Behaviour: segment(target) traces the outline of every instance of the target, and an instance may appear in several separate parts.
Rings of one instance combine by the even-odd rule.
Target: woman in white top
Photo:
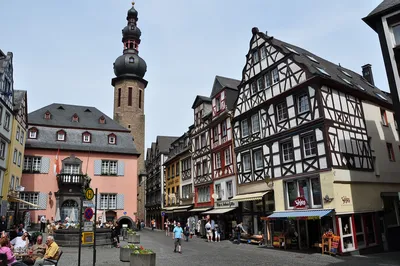
[[[170,220],[169,222],[168,218],[164,224],[165,226],[165,230],[166,236],[169,236],[170,228]]]

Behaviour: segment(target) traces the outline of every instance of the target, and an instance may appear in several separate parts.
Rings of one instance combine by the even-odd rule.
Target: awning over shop
[[[176,206],[173,211],[174,213],[179,212],[186,212],[190,207],[191,209],[192,205],[186,205],[184,206]]]
[[[15,197],[8,196],[8,201],[11,202],[16,202],[25,204],[34,208],[40,208],[38,209],[42,208],[38,205],[31,203]]]
[[[264,192],[259,192],[246,194],[238,195],[232,198],[231,201],[243,202],[246,201],[262,200],[262,198],[266,193],[267,195],[268,191]]]
[[[192,212],[204,212],[209,210],[213,207],[204,207],[202,208],[195,208],[188,211]]]
[[[297,210],[289,211],[275,212],[267,217],[268,220],[273,219],[286,219],[284,218],[293,219],[319,219],[329,214],[334,210],[332,209],[321,209],[317,210]]]
[[[203,214],[222,214],[232,211],[236,209],[236,207],[234,208],[219,208],[207,211],[202,213]]]

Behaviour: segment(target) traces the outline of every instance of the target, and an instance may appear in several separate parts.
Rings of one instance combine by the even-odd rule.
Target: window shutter
[[[48,194],[41,192],[40,191],[38,198],[38,204],[40,207],[40,209],[44,209],[44,211],[47,207]]]
[[[124,195],[122,194],[117,194],[117,209],[122,210],[124,209]]]
[[[117,175],[120,176],[124,176],[124,162],[119,160],[118,163],[118,167],[117,171],[118,171]]]
[[[95,160],[94,163],[94,175],[101,175],[101,160]]]
[[[41,160],[41,164],[40,173],[49,173],[50,165],[50,158],[42,157]]]

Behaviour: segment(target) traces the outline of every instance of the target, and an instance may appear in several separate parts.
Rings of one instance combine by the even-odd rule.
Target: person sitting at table
[[[13,246],[13,250],[15,251],[22,250],[27,248],[29,243],[28,233],[26,232],[21,236],[19,236],[10,241]]]
[[[0,238],[0,253],[5,254],[7,257],[7,265],[9,266],[16,262],[18,262],[17,261],[12,251],[8,246],[9,246],[9,242],[8,238],[4,237]]]
[[[25,258],[24,258],[23,262],[28,265],[32,265],[35,263],[36,259],[42,259],[44,256],[46,252],[46,244],[43,243],[43,239],[42,235],[38,235],[36,242],[37,240],[36,244],[34,244],[28,252],[29,256],[28,256]]]
[[[55,241],[53,236],[48,236],[46,241],[47,249],[45,254],[43,258],[41,259],[36,259],[34,266],[36,266],[49,265],[47,264],[49,263],[44,260],[47,259],[57,260],[59,255],[59,247]],[[50,263],[51,265],[53,264],[51,263]]]

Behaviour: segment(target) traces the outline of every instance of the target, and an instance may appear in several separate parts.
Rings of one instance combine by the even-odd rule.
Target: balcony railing
[[[84,184],[85,176],[86,175],[76,174],[58,174],[57,176],[58,184],[61,185],[82,185]]]

